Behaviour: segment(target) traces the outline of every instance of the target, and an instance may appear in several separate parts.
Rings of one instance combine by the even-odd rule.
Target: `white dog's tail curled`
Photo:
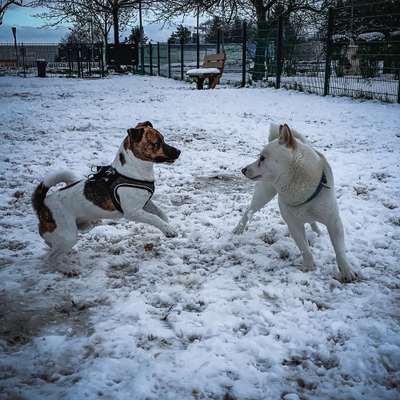
[[[43,185],[49,188],[58,184],[59,183],[63,182],[67,185],[71,184],[77,181],[78,179],[73,173],[67,170],[59,170],[48,174],[43,180]]]

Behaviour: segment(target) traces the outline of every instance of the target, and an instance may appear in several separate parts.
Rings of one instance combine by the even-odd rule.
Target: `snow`
[[[190,76],[206,75],[213,74],[220,74],[220,70],[217,68],[194,68],[196,69],[191,69],[186,72],[187,75]]]
[[[385,35],[381,32],[367,32],[365,33],[359,34],[357,37],[357,39],[367,41],[367,42],[374,41],[384,40],[385,39]]]
[[[0,78],[1,185],[0,328],[0,393],[7,398],[80,400],[85,399],[245,399],[397,399],[400,382],[400,338],[398,301],[400,248],[399,177],[400,106],[394,104],[317,96],[284,90],[224,88],[201,92],[182,82],[153,77],[124,76],[100,80]],[[149,119],[182,154],[176,165],[156,166],[157,178],[155,201],[164,208],[180,235],[170,240],[151,227],[124,221],[108,221],[81,236],[69,263],[80,275],[67,277],[48,263],[47,249],[37,233],[37,222],[30,205],[30,194],[47,172],[64,165],[80,176],[90,174],[90,166],[111,162],[128,127]],[[253,184],[240,175],[240,168],[254,159],[267,139],[268,123],[286,121],[306,135],[312,144],[326,155],[333,168],[350,261],[364,278],[358,283],[343,285],[334,279],[335,259],[325,228],[321,237],[307,231],[318,270],[306,273],[300,271],[301,256],[278,212],[276,199],[254,217],[246,233],[235,237],[231,232],[251,199]]]

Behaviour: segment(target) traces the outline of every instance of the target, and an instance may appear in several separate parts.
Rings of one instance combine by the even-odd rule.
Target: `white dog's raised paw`
[[[165,236],[168,238],[173,238],[178,236],[178,234],[176,230],[171,227],[168,227],[164,232]]]

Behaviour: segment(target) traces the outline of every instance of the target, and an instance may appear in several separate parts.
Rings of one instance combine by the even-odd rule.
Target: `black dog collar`
[[[327,185],[327,179],[325,173],[326,172],[323,172],[319,183],[316,189],[312,195],[306,200],[305,201],[298,204],[292,205],[290,206],[295,207],[297,207],[305,204],[311,201],[316,197],[318,196],[318,195],[324,187],[328,189],[330,189],[330,186]]]

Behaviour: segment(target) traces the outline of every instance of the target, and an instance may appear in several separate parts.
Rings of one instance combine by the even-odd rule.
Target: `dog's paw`
[[[233,233],[233,234],[238,235],[242,234],[243,233],[245,229],[245,225],[243,223],[239,222],[239,224],[234,228]]]
[[[349,283],[354,282],[361,279],[361,275],[349,269],[349,270],[339,272],[338,280],[342,283]]]
[[[176,230],[171,227],[167,227],[169,228],[165,229],[164,233],[167,238],[173,238],[178,236],[178,234]]]
[[[315,271],[316,269],[316,267],[314,263],[303,263],[301,267],[300,268],[301,271],[304,272],[308,272]]]

